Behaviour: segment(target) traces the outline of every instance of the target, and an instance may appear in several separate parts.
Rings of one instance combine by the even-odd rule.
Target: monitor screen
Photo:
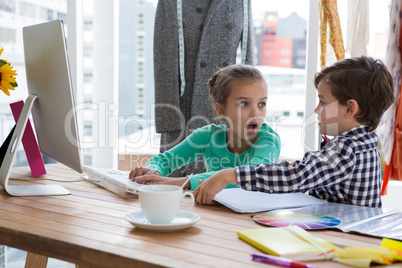
[[[79,145],[76,117],[74,107],[75,103],[73,89],[70,74],[66,43],[63,24],[61,20],[52,21],[23,28],[23,35],[25,64],[28,90],[29,94],[37,96],[32,108],[32,115],[40,149],[45,154],[52,158],[81,173],[82,171],[81,151]]]

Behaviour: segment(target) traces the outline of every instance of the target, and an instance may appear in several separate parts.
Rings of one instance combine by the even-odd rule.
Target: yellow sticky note
[[[402,261],[402,242],[386,238],[383,238],[382,241],[381,247],[388,248],[390,251],[391,249],[392,258],[393,260],[397,260]]]
[[[238,237],[263,251],[264,252],[272,255],[286,257],[294,259],[297,257],[308,256],[317,256],[322,254],[321,249],[314,245],[318,245],[326,251],[330,251],[336,249],[337,247],[330,243],[324,240],[314,236],[312,234],[297,226],[291,226],[284,228],[279,227],[275,228],[263,228],[240,230],[237,233]]]
[[[348,248],[348,250],[344,249],[342,249],[336,250],[337,256],[338,258],[357,259],[369,259],[374,262],[376,263],[383,264],[391,264],[392,262],[390,259],[384,258],[380,255],[375,253],[370,253],[357,250],[350,250],[353,248]]]
[[[389,249],[387,248],[382,247],[378,248],[362,248],[350,247],[346,247],[345,250],[350,251],[361,252],[371,254],[375,254],[381,257],[382,258],[389,260],[390,263],[392,259],[392,255]]]
[[[402,251],[402,242],[386,238],[383,238],[382,241],[381,247],[384,247],[389,249],[392,250]]]
[[[370,267],[371,261],[371,259],[360,259],[342,258],[334,258],[333,260],[337,262],[345,264],[350,266],[359,267]]]
[[[402,251],[390,250],[391,252],[393,262],[394,261],[402,261]]]

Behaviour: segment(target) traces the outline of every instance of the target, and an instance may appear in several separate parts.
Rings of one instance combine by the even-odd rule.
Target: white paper
[[[231,188],[229,189],[225,189],[218,193],[214,198],[215,201],[224,205],[237,212],[244,213],[252,213],[266,211],[276,209],[291,208],[318,205],[327,203],[327,201],[316,198],[303,193],[294,193],[272,194],[245,190],[241,188]]]

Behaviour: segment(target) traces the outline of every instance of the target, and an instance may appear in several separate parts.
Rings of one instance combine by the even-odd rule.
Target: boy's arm
[[[325,150],[307,152],[302,161],[296,161],[290,164],[286,161],[276,162],[266,165],[237,167],[236,171],[239,186],[247,190],[275,193],[304,192],[309,190],[336,184],[348,178],[348,176],[354,169],[356,162],[355,155],[352,149],[346,146],[342,147],[339,143],[332,146],[326,147]]]
[[[305,192],[312,189],[323,187],[339,183],[347,178],[354,168],[356,163],[355,155],[353,151],[350,147],[337,143],[332,146],[328,146],[325,150],[307,152],[302,161],[296,161],[292,163],[285,161],[256,166],[250,166],[236,167],[235,169],[223,170],[201,183],[199,187],[194,192],[197,203],[206,204],[212,204],[213,197],[230,183],[237,184],[244,189],[248,190],[273,193]]]
[[[199,186],[195,189],[193,193],[195,198],[196,203],[201,204],[213,204],[213,199],[216,194],[222,190],[229,184],[236,184],[237,182],[236,172],[235,169],[225,169],[216,173],[208,179],[201,182]]]

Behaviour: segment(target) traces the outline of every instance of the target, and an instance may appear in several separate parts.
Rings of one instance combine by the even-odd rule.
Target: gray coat
[[[154,38],[154,65],[155,87],[155,108],[156,130],[160,133],[181,130],[185,130],[185,136],[194,129],[211,123],[215,115],[212,102],[209,97],[209,89],[207,82],[214,72],[225,66],[236,63],[237,50],[242,38],[243,16],[243,0],[183,0],[182,9],[185,50],[185,68],[186,84],[184,96],[180,97],[180,87],[178,42],[178,28],[176,6],[176,0],[159,0],[156,12]],[[249,1],[249,31],[246,64],[254,64],[254,37],[250,0]]]

